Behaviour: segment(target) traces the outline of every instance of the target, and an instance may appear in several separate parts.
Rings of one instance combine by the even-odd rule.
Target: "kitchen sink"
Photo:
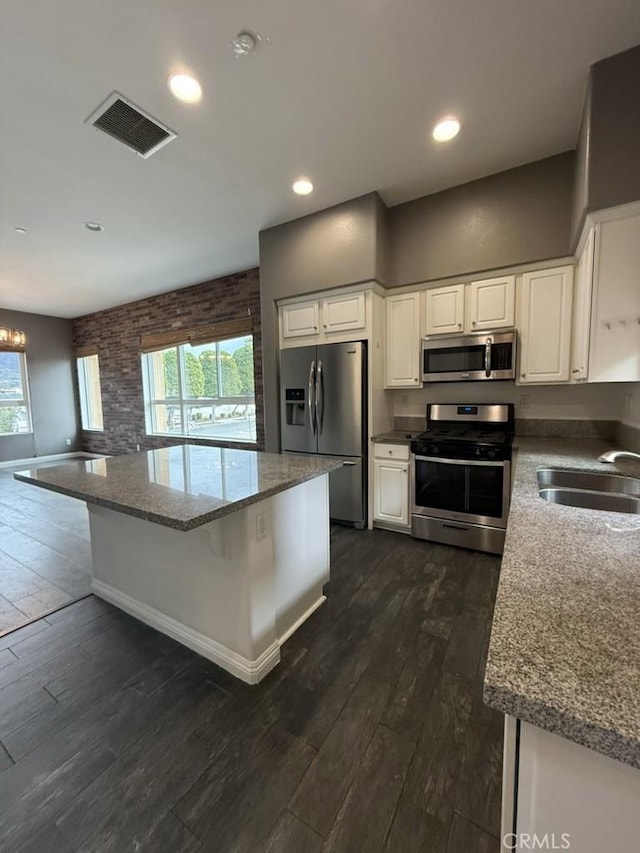
[[[541,490],[551,486],[553,491],[558,490],[563,491],[577,489],[600,493],[634,496],[640,498],[640,479],[612,474],[594,472],[546,468],[537,470],[538,484]],[[557,500],[553,502],[565,503],[565,500]],[[546,500],[553,500],[551,497]]]
[[[540,488],[539,495],[546,501],[575,507],[633,514],[640,514],[640,499],[627,495],[567,488]]]

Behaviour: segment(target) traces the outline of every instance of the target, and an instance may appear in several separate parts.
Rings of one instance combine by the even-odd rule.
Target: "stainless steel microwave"
[[[446,338],[424,338],[422,345],[422,382],[476,381],[481,380],[508,380],[515,379],[517,334],[515,329],[485,332]]]

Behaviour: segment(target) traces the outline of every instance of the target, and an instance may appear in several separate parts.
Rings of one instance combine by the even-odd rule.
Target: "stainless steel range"
[[[450,405],[428,404],[427,409],[427,430],[411,442],[412,461],[411,503],[413,537],[494,553],[502,553],[509,507],[512,445],[514,432],[514,404],[476,405]]]

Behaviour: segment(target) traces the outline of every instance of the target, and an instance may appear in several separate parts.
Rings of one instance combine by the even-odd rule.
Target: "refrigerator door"
[[[330,516],[332,520],[352,523],[357,527],[363,528],[366,522],[364,501],[365,489],[363,459],[358,457],[352,458],[345,457],[343,467],[329,473],[329,492]]]
[[[317,423],[315,415],[316,409],[316,376],[317,370],[316,347],[302,347],[293,349],[282,350],[280,354],[281,368],[280,386],[281,390],[281,443],[283,451],[294,451],[310,453],[317,453]]]
[[[317,429],[318,435],[317,450],[319,454],[358,457],[363,456],[365,410],[364,390],[365,386],[365,345],[361,342],[322,345],[317,347],[316,386]]]

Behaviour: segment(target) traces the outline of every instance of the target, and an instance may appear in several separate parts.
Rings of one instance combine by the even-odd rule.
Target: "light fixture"
[[[0,326],[0,347],[16,347],[23,348],[26,343],[26,335],[24,331],[17,329],[12,329],[4,326]]]
[[[311,181],[306,178],[300,178],[293,183],[292,188],[295,193],[299,195],[306,195],[310,194],[313,190],[313,185]]]
[[[174,97],[183,103],[192,104],[200,102],[202,95],[202,91],[200,83],[193,76],[183,73],[175,73],[169,76],[168,82],[169,88]]]
[[[16,233],[21,234],[23,235],[27,233],[27,229],[23,227],[19,226],[18,226],[14,228],[14,229]]]
[[[460,123],[455,117],[448,117],[437,123],[432,132],[433,139],[438,142],[443,142],[450,141],[458,135],[460,128]]]
[[[264,38],[257,32],[247,29],[243,29],[229,43],[233,53],[238,58],[246,56],[254,52],[260,46],[264,43],[269,43],[269,38]]]
[[[100,224],[96,222],[88,221],[83,223],[84,227],[88,230],[95,233],[102,232],[105,228]]]

